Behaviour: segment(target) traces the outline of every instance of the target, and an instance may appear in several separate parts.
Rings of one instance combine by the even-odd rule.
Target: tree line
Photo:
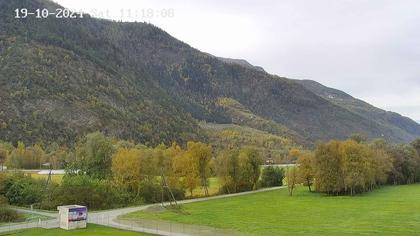
[[[21,142],[16,146],[5,144],[0,145],[0,149],[9,170],[8,174],[0,174],[0,194],[4,196],[10,204],[27,206],[32,204],[36,207],[48,209],[54,209],[57,205],[70,204],[82,204],[94,209],[102,209],[130,205],[145,202],[150,203],[168,200],[168,194],[162,186],[163,177],[177,200],[187,197],[193,197],[193,192],[200,188],[204,196],[209,196],[209,178],[214,177],[218,179],[220,183],[219,193],[231,193],[256,189],[260,187],[281,186],[284,173],[280,168],[267,168],[261,171],[263,160],[259,152],[253,149],[237,147],[225,149],[215,153],[211,145],[199,142],[189,142],[183,147],[175,143],[169,146],[161,145],[152,147],[112,138],[97,132],[89,134],[77,143],[73,149],[63,147],[47,148],[37,145],[27,147]],[[10,170],[14,168],[40,168],[44,162],[52,162],[52,166],[66,168],[66,173],[61,182],[57,183],[52,182],[48,184],[42,179],[35,179],[27,174]]]
[[[304,151],[293,149],[289,152],[289,157],[293,158],[297,160],[297,166],[288,170],[287,177],[290,194],[292,194],[296,184],[302,184],[308,187],[311,192],[314,185],[315,191],[332,195],[352,195],[359,193],[370,191],[384,184],[410,184],[420,182],[420,139],[410,144],[396,144],[392,145],[387,143],[383,140],[374,140],[370,142],[354,138],[342,141],[334,140],[324,143],[320,143],[314,151]]]

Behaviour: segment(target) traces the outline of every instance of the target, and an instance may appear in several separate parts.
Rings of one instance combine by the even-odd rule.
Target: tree
[[[372,165],[375,182],[374,184],[377,185],[381,185],[387,183],[388,178],[392,170],[393,166],[391,157],[388,152],[388,146],[385,142],[381,141],[375,141],[371,146],[373,157],[373,165]]]
[[[391,171],[392,165],[391,160],[387,152],[387,144],[380,140],[376,140],[370,145],[364,142],[359,143],[353,140],[348,140],[344,141],[332,141],[318,145],[315,155],[313,169],[314,167],[315,186],[318,191],[330,194],[353,194],[368,191],[381,184],[385,183],[388,175],[394,179],[400,179],[408,175],[411,182],[415,178],[416,156],[409,155],[403,151],[396,151],[395,155],[401,155],[401,158],[395,158],[393,171]],[[406,156],[412,156],[409,163],[404,163]],[[411,149],[408,154],[414,154],[416,152]],[[397,166],[405,166],[400,168]],[[406,175],[403,170],[406,170]]]
[[[8,157],[8,153],[7,150],[0,146],[0,163],[1,167],[0,171],[3,171],[3,168],[4,164],[6,161]]]
[[[261,175],[261,183],[262,187],[269,187],[282,186],[283,184],[284,173],[283,170],[278,167],[268,166],[264,168]]]
[[[23,162],[26,150],[25,144],[22,142],[18,142],[17,146],[12,152],[8,160],[7,159],[7,164],[8,168],[23,168]]]
[[[221,151],[217,157],[216,162],[216,173],[220,180],[222,185],[227,193],[235,192],[239,191],[241,173],[239,161],[239,150],[235,149],[226,149]]]
[[[111,139],[105,136],[101,132],[96,132],[87,135],[84,141],[78,146],[77,151],[76,169],[78,169],[83,173],[95,178],[101,179],[105,179],[111,175],[112,157],[114,150]]]
[[[295,163],[298,159],[301,153],[301,150],[297,148],[291,148],[288,153],[287,158],[290,163]]]
[[[319,144],[315,152],[314,165],[315,187],[317,191],[328,193],[328,194],[339,193],[343,190],[344,180],[342,175],[342,171],[343,161],[339,151],[340,143],[339,141],[331,141],[328,143],[323,143]]]
[[[45,153],[41,145],[37,144],[36,144],[32,146],[26,147],[24,143],[20,142],[18,142],[17,148],[13,150],[7,161],[7,166],[13,168],[36,169],[40,168],[42,163],[41,162],[45,157]]]
[[[314,177],[314,171],[313,167],[314,163],[314,157],[313,153],[306,151],[308,152],[303,152],[300,154],[297,162],[298,166],[298,174],[299,182],[303,183],[304,185],[308,187],[310,193],[312,191],[311,186],[313,185]]]
[[[11,143],[1,142],[0,143],[0,160],[1,168],[0,170],[2,171],[4,170],[4,166],[5,164],[7,165],[8,160],[9,162],[10,155],[14,150],[15,149]]]
[[[77,203],[88,207],[92,209],[108,209],[112,207],[119,206],[124,199],[126,205],[132,198],[125,199],[120,197],[115,188],[113,188],[109,181],[93,178],[87,175],[67,175],[64,176],[61,184],[56,193],[54,197],[59,205],[65,205]]]
[[[180,178],[179,177],[176,172],[175,165],[175,163],[176,159],[184,154],[184,151],[177,143],[173,142],[172,145],[167,148],[163,150],[163,155],[165,160],[163,163],[164,166],[163,169],[167,182],[171,190],[176,189],[181,190],[185,192],[185,189]]]
[[[390,174],[389,178],[389,182],[393,184],[410,184],[415,182],[419,180],[420,164],[420,159],[418,154],[416,150],[410,145],[395,145],[390,148],[389,153],[393,162],[393,167]]]
[[[192,155],[190,153],[184,152],[182,155],[176,156],[174,162],[173,162],[175,174],[180,180],[181,178],[181,185],[190,192],[190,196],[194,195],[193,194],[193,190],[199,185],[200,181],[199,175],[198,174],[197,165],[194,164],[194,160]]]
[[[239,160],[241,172],[241,178],[249,183],[252,190],[258,189],[257,188],[257,184],[260,177],[261,172],[261,168],[260,167],[263,163],[263,161],[261,157],[258,152],[254,149],[246,148],[240,150],[239,156]]]
[[[37,144],[34,145],[26,148],[25,153],[23,157],[23,165],[22,167],[26,169],[37,169],[42,167],[42,161],[45,157],[45,153],[41,145]]]
[[[292,167],[288,167],[287,172],[287,182],[288,186],[289,196],[293,196],[293,192],[296,186],[297,183],[298,185],[298,178],[297,167],[293,166]]]
[[[350,140],[341,143],[340,148],[340,153],[342,157],[343,164],[342,167],[344,183],[344,191],[348,191],[350,188],[350,195],[353,196],[356,191],[364,191],[367,185],[370,181],[371,172],[372,156],[370,151],[367,146],[356,142],[357,141]]]
[[[187,144],[187,148],[186,155],[191,157],[188,157],[193,160],[193,165],[195,165],[196,170],[199,177],[201,186],[204,190],[206,196],[209,196],[208,189],[209,167],[209,164],[211,159],[212,151],[211,146],[208,145],[203,143],[197,142],[188,142]]]
[[[420,139],[417,139],[411,143],[411,145],[417,152],[419,156],[420,154]]]
[[[112,159],[112,172],[114,180],[118,186],[124,187],[127,191],[131,192],[135,192],[138,197],[139,192],[140,182],[144,179],[141,172],[142,158],[142,154],[140,150],[134,148],[130,149],[126,148],[119,148],[113,156]]]

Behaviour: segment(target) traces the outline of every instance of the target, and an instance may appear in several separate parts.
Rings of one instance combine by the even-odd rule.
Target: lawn
[[[92,224],[89,224],[87,228],[85,229],[70,230],[70,231],[59,229],[48,229],[50,230],[38,228],[29,230],[20,231],[12,233],[0,234],[0,235],[17,236],[118,236],[139,236],[143,235],[145,236],[150,234],[140,233],[136,232],[121,230],[106,227]]]
[[[211,177],[213,178],[209,178],[209,188],[208,186],[209,195],[216,195],[219,193],[220,187],[220,183],[218,178],[216,177]],[[197,188],[193,190],[193,197],[204,197],[205,195],[204,191],[201,187],[197,187]],[[190,194],[187,190],[186,192],[186,196],[190,198]]]
[[[183,206],[181,213],[173,211],[154,212],[152,211],[131,213],[121,218],[126,219],[137,219],[142,218],[169,221],[188,224],[202,225],[224,229],[229,229],[252,235],[348,235],[359,234],[370,235],[374,234],[383,235],[418,235],[420,231],[420,185],[407,185],[405,186],[387,186],[369,193],[353,197],[341,196],[327,196],[320,194],[307,192],[306,188],[299,188],[294,197],[289,197],[286,189],[243,196],[189,204]]]
[[[64,175],[51,175],[51,181],[55,183],[60,184]],[[42,179],[46,180],[48,179],[48,175],[43,175],[36,173],[31,173],[31,177],[37,179]]]

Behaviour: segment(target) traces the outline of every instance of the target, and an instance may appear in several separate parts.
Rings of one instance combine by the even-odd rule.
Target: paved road
[[[156,227],[152,228],[129,225],[117,222],[117,218],[122,215],[138,211],[144,210],[150,207],[159,206],[160,204],[153,204],[109,210],[93,212],[88,212],[88,223],[92,223],[106,226],[116,228],[140,232],[169,236],[182,236],[191,235],[171,230],[160,230]],[[32,228],[38,227],[47,228],[58,228],[58,213],[16,208],[19,212],[37,214],[53,218],[52,220],[47,220],[36,222],[17,224],[0,227],[0,233]],[[233,197],[258,193],[261,192],[272,191],[288,187],[286,186],[282,186],[280,187],[267,188],[254,191],[244,192],[239,193],[222,195],[178,201],[178,204],[183,204],[228,198]]]
[[[34,210],[19,208],[15,208],[18,212],[23,213],[35,214],[52,218],[56,218],[58,217],[58,213],[56,212],[50,212],[39,210]]]

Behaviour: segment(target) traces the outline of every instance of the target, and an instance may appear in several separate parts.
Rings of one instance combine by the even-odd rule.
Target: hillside
[[[345,138],[354,133],[364,133],[371,138],[382,137],[394,142],[409,141],[420,135],[420,125],[396,114],[390,114],[388,118],[377,121],[378,111],[370,107],[361,112],[359,102],[354,109],[327,98],[314,89],[294,80],[268,74],[259,68],[216,57],[199,51],[176,39],[153,25],[142,23],[125,23],[96,19],[86,16],[82,19],[58,19],[51,17],[47,19],[13,19],[14,9],[21,7],[32,8],[57,8],[54,3],[44,0],[22,0],[10,1],[0,0],[0,86],[0,104],[2,108],[0,115],[0,139],[11,141],[72,143],[81,135],[96,129],[117,137],[152,144],[175,141],[182,143],[191,139],[207,140],[208,136],[198,124],[199,120],[215,123],[247,126],[292,140],[301,144],[311,144],[320,139]]]
[[[200,127],[204,129],[209,138],[209,141],[215,149],[217,151],[227,148],[239,147],[245,147],[257,150],[265,157],[271,157],[276,163],[280,163],[284,162],[290,148],[294,147],[295,144],[288,139],[281,136],[272,134],[268,132],[263,131],[245,126],[241,126],[232,124],[218,124],[201,122]]]
[[[350,111],[364,117],[375,121],[382,126],[383,126],[393,131],[393,135],[404,137],[409,140],[414,136],[418,136],[420,132],[420,127],[418,123],[408,118],[394,112],[386,111],[375,107],[359,99],[357,99],[341,91],[331,88],[329,88],[315,81],[307,80],[295,80],[316,94],[331,102],[349,110]]]

